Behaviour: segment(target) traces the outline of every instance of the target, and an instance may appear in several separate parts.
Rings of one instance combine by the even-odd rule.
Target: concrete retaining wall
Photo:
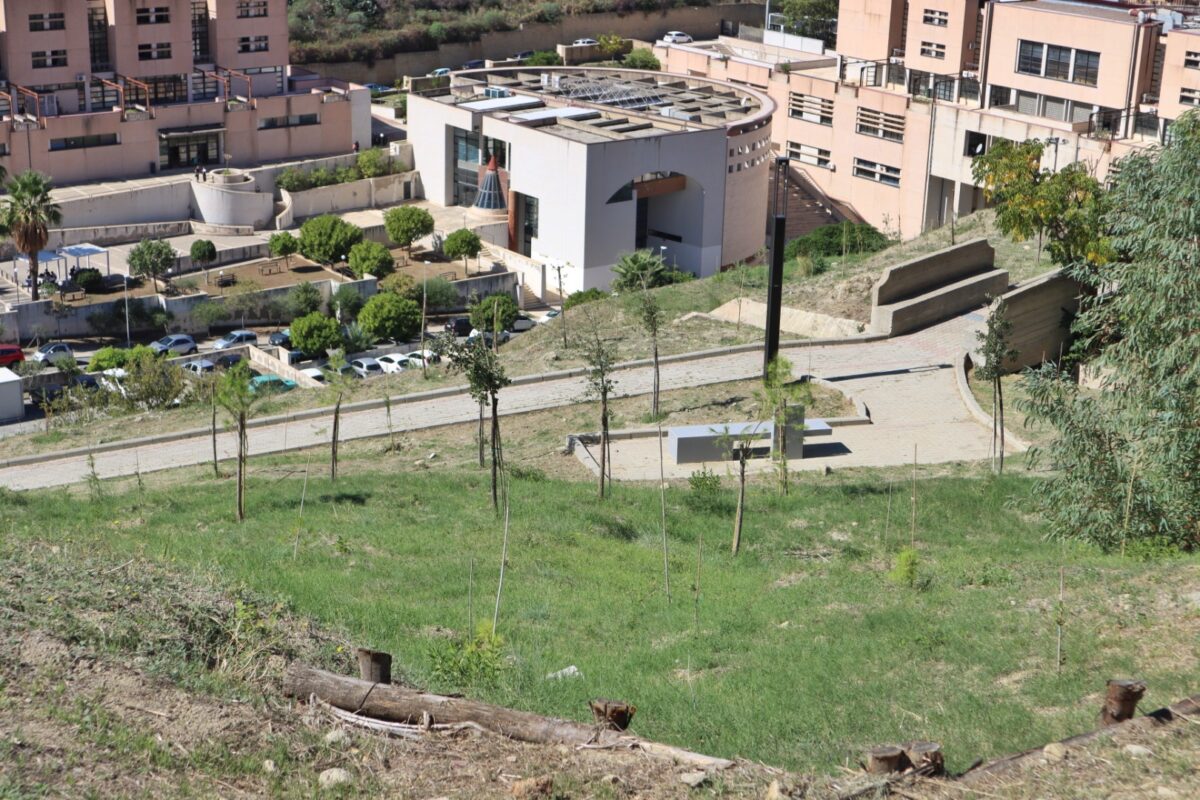
[[[910,299],[930,290],[992,269],[994,262],[994,251],[985,238],[979,238],[895,265],[884,270],[882,276],[872,289],[872,306],[880,306]]]
[[[465,309],[474,300],[482,299],[488,296],[496,294],[505,294],[517,300],[518,275],[511,272],[501,272],[486,275],[474,276],[451,283],[458,291],[461,304],[457,310]]]
[[[1084,286],[1058,270],[1053,271],[1025,282],[1003,296],[1007,306],[1006,316],[1012,324],[1011,346],[1018,352],[1017,357],[1006,363],[1005,369],[1012,371],[1058,359],[1061,353],[1068,348],[1070,337],[1070,321],[1078,311],[1080,295],[1086,290]],[[984,363],[978,353],[971,356],[979,363]]]
[[[395,205],[418,196],[417,172],[409,171],[401,173],[311,189],[306,191],[285,193],[284,202],[290,205],[290,211],[294,221],[329,213],[337,213],[366,208]]]
[[[992,270],[935,289],[914,298],[872,309],[871,330],[893,336],[898,336],[944,320],[970,309],[984,305],[989,298],[998,296],[1007,290],[1009,284],[1007,270]]]
[[[551,49],[559,43],[568,43],[582,37],[598,38],[601,34],[614,33],[624,38],[653,41],[671,30],[685,30],[698,40],[715,39],[721,32],[721,20],[761,24],[764,17],[762,4],[736,3],[709,6],[672,8],[661,12],[639,12],[623,15],[617,13],[565,15],[556,23],[526,23],[519,30],[485,33],[478,42],[441,44],[436,50],[397,54],[390,58],[372,62],[353,62],[306,64],[301,66],[325,76],[360,83],[375,82],[391,85],[404,76],[422,76],[439,67],[454,67],[475,59],[500,60],[520,51]]]
[[[247,348],[248,359],[253,365],[258,366],[268,372],[274,373],[283,378],[296,382],[299,387],[312,388],[320,387],[320,383],[284,361],[284,360],[257,346],[251,345]],[[286,359],[286,352],[279,348],[271,348],[278,349]]]
[[[194,216],[205,222],[225,226],[248,225],[255,229],[267,227],[274,219],[274,200],[272,192],[263,191],[252,178],[244,183],[217,184],[211,181],[190,183],[193,195]]]

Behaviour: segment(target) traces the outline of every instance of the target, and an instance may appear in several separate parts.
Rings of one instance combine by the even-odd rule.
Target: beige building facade
[[[0,163],[11,175],[30,168],[45,173],[58,184],[147,175],[165,171],[249,165],[277,160],[342,153],[370,142],[369,92],[352,84],[327,79],[288,67],[287,0],[0,0]]]
[[[971,160],[1000,139],[1046,141],[1044,167],[1054,169],[1081,160],[1103,181],[1123,154],[1165,141],[1170,121],[1200,104],[1200,15],[1096,0],[1016,0],[1010,3],[969,0],[842,0],[839,15],[839,50],[816,53],[731,38],[684,45],[655,45],[664,70],[743,83],[768,93],[780,107],[772,127],[772,146],[836,205],[884,230],[907,238],[985,205],[971,177]]]

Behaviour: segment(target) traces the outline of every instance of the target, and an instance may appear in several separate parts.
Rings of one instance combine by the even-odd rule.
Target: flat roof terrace
[[[775,107],[774,101],[758,91],[721,81],[648,71],[596,68],[546,68],[508,67],[454,73],[449,93],[431,99],[478,113],[502,117],[517,124],[539,128],[553,134],[588,143],[631,138],[643,138],[695,129],[740,128],[769,121]]]

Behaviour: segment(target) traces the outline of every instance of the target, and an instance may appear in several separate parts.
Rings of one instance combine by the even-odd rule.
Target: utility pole
[[[778,355],[780,339],[781,310],[785,239],[786,235],[787,187],[789,157],[777,156],[775,160],[775,182],[773,186],[770,257],[763,370],[763,380],[767,379],[770,364]]]

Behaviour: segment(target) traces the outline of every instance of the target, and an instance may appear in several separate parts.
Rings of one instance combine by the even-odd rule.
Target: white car
[[[163,354],[167,353],[179,355],[189,355],[197,352],[197,347],[193,338],[186,334],[170,334],[152,343],[149,347],[157,354]]]
[[[449,76],[451,73],[451,68],[442,67],[433,70],[428,73],[427,77],[438,77]]]
[[[319,383],[326,383],[326,374],[319,368],[311,367],[300,370],[300,373],[314,380]]]
[[[412,362],[406,355],[398,353],[390,353],[379,357],[377,361],[385,374],[393,374],[400,373],[412,366]]]
[[[60,342],[53,342],[42,345],[32,356],[33,361],[44,362],[51,364],[61,359],[75,361],[75,357],[72,349],[68,344]]]
[[[521,313],[514,321],[510,328],[511,332],[522,332],[531,330],[535,327],[536,323],[533,319]]]
[[[359,358],[351,361],[349,365],[358,376],[362,378],[367,378],[383,374],[383,369],[379,361],[373,358]]]
[[[490,347],[493,342],[493,333],[489,331],[485,332],[477,329],[473,329],[467,338],[469,343],[482,337],[485,344]],[[501,330],[498,336],[498,340],[501,344],[506,343],[510,340],[511,336],[508,330]]]
[[[664,36],[662,41],[666,43],[670,43],[681,44],[694,42],[693,37],[681,31],[669,31]]]
[[[188,371],[198,376],[215,371],[216,365],[211,361],[207,359],[194,360],[183,365],[183,369]]]
[[[537,324],[547,324],[561,315],[561,311],[557,309],[552,309],[537,320]]]
[[[412,363],[419,367],[425,364],[435,364],[441,362],[441,356],[431,350],[426,349],[424,350],[415,350],[405,355]]]
[[[573,41],[573,46],[591,46],[598,45],[598,40],[591,38],[580,38]]]

